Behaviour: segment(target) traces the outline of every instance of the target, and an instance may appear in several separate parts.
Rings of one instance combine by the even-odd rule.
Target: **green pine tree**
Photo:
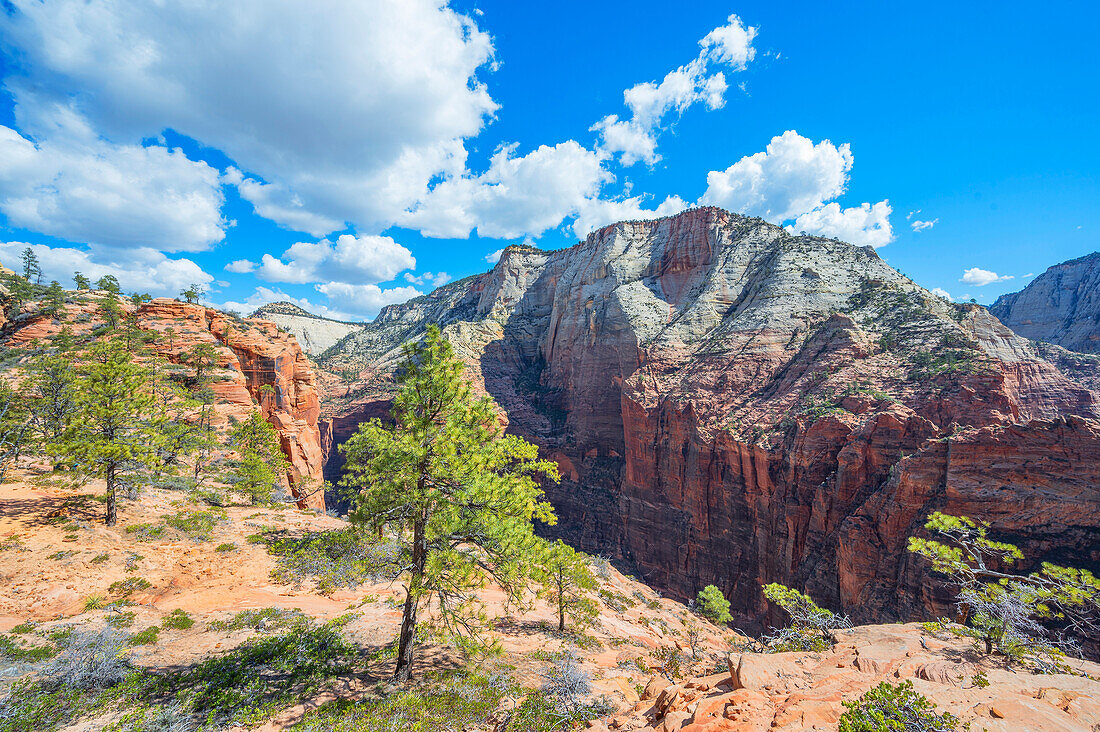
[[[533,520],[554,523],[553,509],[542,498],[541,480],[558,480],[556,464],[538,459],[537,447],[516,436],[503,435],[494,405],[489,398],[475,399],[463,375],[463,366],[434,325],[419,344],[407,344],[392,412],[394,427],[387,427],[377,420],[366,422],[342,448],[348,460],[344,486],[359,492],[352,520],[392,534],[401,547],[405,596],[394,678],[411,679],[419,609],[433,599],[437,600],[442,631],[466,651],[485,649],[474,592],[491,579],[518,602],[526,588],[531,565],[539,558],[541,541],[533,535]]]
[[[136,362],[128,349],[117,338],[96,342],[77,368],[76,405],[74,417],[53,447],[59,458],[105,480],[107,496],[105,523],[113,526],[117,520],[117,493],[123,473],[140,466],[151,466],[156,460],[155,443],[158,430],[156,404],[150,388],[155,376],[149,367]]]
[[[79,271],[74,273],[73,279],[77,290],[86,290],[90,288],[90,280]]]
[[[29,404],[26,399],[4,381],[0,381],[0,482],[3,482],[7,470],[18,458],[27,441],[29,430],[27,409]]]
[[[41,282],[42,272],[39,260],[32,248],[28,247],[22,252],[23,272],[23,277],[28,283],[37,284]]]
[[[230,444],[239,456],[237,468],[235,489],[246,494],[253,503],[266,503],[272,500],[275,487],[286,477],[289,467],[281,448],[278,436],[273,426],[258,412],[252,412],[248,419],[235,426],[231,433]]]
[[[32,426],[44,445],[55,443],[66,431],[77,410],[75,358],[72,350],[73,340],[68,328],[64,327],[53,340],[51,351],[33,361],[28,370],[28,400],[32,407],[30,418]]]
[[[558,615],[558,631],[563,632],[566,627],[566,618],[571,617],[575,624],[588,625],[598,615],[598,608],[588,594],[597,587],[596,579],[590,567],[587,556],[559,540],[546,546],[546,554],[537,566],[536,576],[541,585],[537,594],[555,607]]]
[[[56,317],[62,314],[66,300],[66,296],[64,290],[58,281],[53,280],[46,291],[43,303],[43,312],[49,316]]]
[[[108,292],[109,294],[117,296],[121,293],[121,287],[116,277],[108,274],[103,276],[96,281],[96,288],[99,290]]]

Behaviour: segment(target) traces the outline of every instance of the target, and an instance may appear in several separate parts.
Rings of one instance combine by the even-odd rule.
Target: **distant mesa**
[[[252,313],[250,317],[261,318],[275,323],[281,328],[294,336],[303,350],[311,356],[316,357],[344,338],[363,329],[364,324],[336,320],[316,315],[290,302],[281,301],[262,306]]]

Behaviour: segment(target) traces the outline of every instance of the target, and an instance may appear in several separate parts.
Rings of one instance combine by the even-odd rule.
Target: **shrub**
[[[142,523],[138,524],[133,524],[126,526],[125,530],[127,534],[133,534],[138,541],[149,541],[161,537],[166,528],[162,525],[147,523]]]
[[[135,620],[135,613],[130,610],[125,612],[117,612],[109,614],[106,619],[106,622],[113,627],[117,628],[128,627],[132,626]]]
[[[210,630],[232,630],[251,629],[270,632],[300,623],[304,615],[299,609],[289,610],[279,608],[269,607],[261,609],[241,611],[227,620],[216,620],[209,623]]]
[[[131,646],[155,644],[158,640],[161,627],[154,625],[132,635],[128,641]]]
[[[92,558],[90,561],[93,564],[100,564],[107,561],[109,558],[109,554],[105,553],[101,553]]]
[[[350,527],[345,529],[311,533],[295,538],[280,538],[268,542],[268,552],[279,557],[272,575],[275,581],[290,584],[298,584],[304,581],[315,581],[320,592],[330,592],[340,588],[354,588],[364,583],[384,579],[391,579],[397,575],[399,564],[399,548],[396,544],[376,541],[360,527]]]
[[[830,611],[820,607],[807,595],[777,583],[771,583],[763,587],[763,593],[768,600],[783,609],[790,616],[790,625],[763,637],[765,648],[771,652],[796,651],[820,651],[825,650],[832,645],[830,630],[851,626],[847,617],[836,615]]]
[[[543,679],[542,691],[547,695],[557,700],[559,707],[568,714],[572,714],[576,710],[581,707],[591,692],[591,680],[588,674],[577,663],[576,657],[571,653],[566,653],[561,656],[556,663],[544,670],[541,675]]]
[[[660,665],[661,673],[670,681],[674,681],[683,674],[681,666],[683,660],[681,650],[676,646],[666,646],[660,648],[653,652],[653,657]]]
[[[235,551],[237,548],[235,544],[231,543],[223,543],[218,545],[215,549],[215,551],[221,553]]]
[[[34,629],[34,625],[29,622],[25,622],[14,627],[9,631],[13,634],[23,634],[32,632]]]
[[[105,598],[101,595],[92,595],[85,599],[82,611],[87,612],[103,608],[105,605]]]
[[[165,629],[181,630],[185,630],[190,628],[194,625],[194,621],[187,612],[178,608],[171,612],[168,616],[163,619],[161,624]]]
[[[217,524],[227,520],[224,511],[204,511],[198,510],[188,511],[184,510],[165,518],[165,524],[182,532],[195,541],[208,541],[211,537],[213,531]]]
[[[111,584],[108,589],[111,594],[123,597],[128,597],[135,593],[147,589],[153,585],[142,577],[130,577],[124,580],[117,581]]]
[[[911,680],[895,686],[885,682],[867,692],[855,702],[844,702],[846,710],[839,720],[839,732],[951,732],[962,729],[967,729],[969,725],[961,726],[957,717],[948,713],[936,714],[934,704],[913,689]]]
[[[53,688],[64,687],[75,689],[105,688],[121,682],[130,670],[126,657],[127,637],[114,628],[105,627],[97,631],[89,630],[75,630],[64,639],[61,653],[43,671],[43,676]]]
[[[705,617],[715,623],[722,624],[732,621],[732,617],[729,612],[730,603],[715,585],[708,585],[699,592],[696,599],[696,605],[700,613]]]

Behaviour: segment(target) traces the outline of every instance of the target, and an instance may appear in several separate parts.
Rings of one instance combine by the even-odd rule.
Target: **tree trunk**
[[[107,487],[106,515],[105,524],[108,526],[114,526],[117,521],[116,496],[116,486],[117,480],[116,469],[113,464],[108,464],[106,472],[106,489]]]
[[[414,527],[412,558],[412,568],[403,613],[394,679],[400,681],[409,681],[412,677],[412,664],[413,660],[420,587],[423,579],[424,568],[426,563],[426,550],[424,533],[427,519],[420,517]]]

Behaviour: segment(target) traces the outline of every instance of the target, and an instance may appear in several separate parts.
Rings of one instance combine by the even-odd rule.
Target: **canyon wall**
[[[1058,559],[1095,568],[1100,564],[1100,429],[1096,366],[1053,346],[1038,347],[1013,333],[978,305],[956,305],[930,294],[888,266],[873,250],[817,237],[796,236],[760,220],[705,207],[655,221],[621,223],[599,230],[571,249],[549,252],[509,246],[493,270],[383,311],[375,322],[340,343],[332,367],[354,365],[365,377],[348,399],[329,406],[331,454],[361,418],[384,413],[400,344],[433,323],[442,326],[478,387],[495,398],[512,431],[536,442],[560,464],[563,482],[547,491],[560,516],[554,532],[593,552],[612,553],[633,565],[646,581],[683,600],[711,582],[724,590],[740,623],[767,620],[760,584],[774,580],[806,589],[824,604],[864,621],[944,613],[950,599],[922,562],[908,557],[903,544],[934,509],[992,520],[996,535],[1021,542],[1030,561]]]
[[[1080,258],[1054,265],[1038,276],[1021,291],[1000,296],[990,309],[995,316],[1021,336],[1056,344],[1073,351],[1100,353],[1100,251]]]

